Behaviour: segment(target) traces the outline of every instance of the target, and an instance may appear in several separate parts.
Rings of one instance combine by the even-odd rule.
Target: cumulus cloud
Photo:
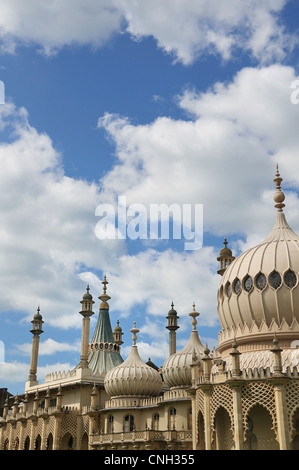
[[[29,123],[27,113],[10,105],[1,105],[0,116],[3,131],[0,149],[1,174],[0,179],[1,192],[0,205],[1,214],[0,247],[1,310],[16,310],[30,312],[30,318],[40,303],[41,313],[60,326],[81,325],[78,313],[80,305],[78,295],[85,287],[78,275],[87,264],[89,269],[98,268],[112,251],[117,257],[118,245],[100,244],[94,233],[96,220],[94,212],[97,205],[99,189],[96,184],[67,177],[64,173],[60,156],[53,146],[49,136],[37,132]],[[17,286],[17,295],[11,295],[12,290]]]
[[[9,388],[12,385],[24,384],[28,380],[29,370],[29,364],[15,361],[0,364],[0,382],[6,384]],[[42,384],[46,375],[52,372],[59,371],[66,371],[70,370],[75,366],[68,363],[56,363],[51,365],[39,366],[38,369],[38,379]]]
[[[70,344],[65,342],[60,342],[56,341],[51,338],[49,338],[39,344],[39,356],[52,355],[58,352],[80,352],[81,344],[81,340],[78,340]],[[32,348],[32,343],[26,343],[24,344],[17,344],[16,347],[18,351],[27,356],[31,356]]]
[[[229,84],[218,83],[210,90],[200,93],[188,90],[179,99],[179,105],[186,113],[186,121],[162,117],[146,125],[134,125],[122,117],[108,114],[99,119],[99,127],[104,129],[114,141],[119,162],[102,180],[103,191],[100,196],[112,200],[120,193],[125,193],[129,205],[137,201],[147,206],[151,203],[202,203],[204,207],[204,231],[217,235],[235,233],[267,235],[266,226],[272,227],[274,213],[272,196],[274,189],[273,179],[275,171],[275,162],[279,163],[285,190],[292,184],[298,184],[298,166],[297,151],[299,143],[298,134],[298,108],[290,102],[290,85],[296,76],[293,68],[277,65],[258,69],[247,68],[240,71]],[[299,210],[295,209],[296,217]]]
[[[99,120],[99,127],[105,130],[115,145],[116,163],[98,184],[68,177],[64,173],[61,156],[55,149],[48,135],[39,133],[31,127],[26,111],[9,104],[0,108],[0,122],[3,138],[0,148],[1,173],[0,178],[1,196],[0,259],[2,268],[0,274],[0,309],[26,312],[30,320],[39,303],[46,322],[60,327],[81,326],[79,296],[86,284],[90,284],[93,296],[98,297],[100,288],[99,273],[105,271],[110,282],[112,310],[121,317],[128,317],[133,308],[138,307],[141,316],[145,314],[156,316],[166,314],[173,299],[181,316],[187,315],[194,301],[201,314],[200,323],[213,326],[216,322],[215,295],[218,283],[216,252],[204,242],[203,248],[193,252],[181,251],[168,244],[143,244],[130,253],[126,240],[98,240],[95,234],[97,205],[104,202],[114,204],[120,193],[126,196],[127,204],[138,203],[148,207],[150,203],[181,204],[203,203],[204,209],[204,231],[214,235],[243,234],[243,241],[261,240],[271,228],[275,217],[273,199],[275,163],[279,163],[287,195],[285,211],[290,224],[298,231],[298,197],[290,186],[298,183],[297,149],[299,144],[297,130],[298,108],[290,102],[290,85],[295,75],[293,68],[275,65],[258,69],[247,68],[239,72],[231,82],[226,84],[217,83],[212,89],[202,93],[189,90],[179,97],[178,104],[189,116],[185,121],[162,117],[146,125],[134,125],[126,118],[107,114]]]
[[[123,0],[124,11],[128,24],[127,29],[134,37],[153,36],[164,51],[171,54],[185,64],[190,64],[201,54],[206,52],[218,54],[225,59],[229,59],[236,50],[243,49],[248,51],[259,60],[266,60],[281,59],[286,54],[286,47],[294,43],[294,39],[289,36],[277,19],[277,15],[284,7],[286,0],[269,0],[262,2],[255,0],[248,1],[238,0],[221,0],[183,1],[179,0],[162,2],[155,0],[151,2],[132,0]]]
[[[261,2],[254,0],[166,0],[162,2],[158,0],[93,0],[71,0],[44,2],[36,0],[2,0],[0,7],[0,31],[2,52],[12,53],[18,44],[34,44],[46,54],[52,54],[63,47],[71,45],[90,45],[95,48],[100,47],[115,34],[127,32],[135,40],[141,40],[145,37],[153,37],[162,50],[184,64],[190,64],[201,54],[208,52],[220,55],[223,59],[229,59],[239,49],[246,50],[260,61],[281,60],[297,40],[287,33],[277,17],[288,0],[268,0]]]

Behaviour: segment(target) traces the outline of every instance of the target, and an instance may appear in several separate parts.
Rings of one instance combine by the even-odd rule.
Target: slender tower
[[[29,380],[30,384],[37,381],[37,365],[38,361],[39,341],[39,336],[43,333],[42,326],[43,323],[42,316],[40,313],[40,307],[38,307],[37,312],[34,316],[32,322],[32,328],[31,333],[33,334],[32,343],[31,361],[30,365],[29,376]]]
[[[90,289],[88,284],[86,292],[83,296],[82,300],[80,302],[82,306],[80,313],[83,317],[82,322],[82,330],[81,351],[81,355],[80,359],[79,368],[88,368],[89,339],[90,329],[90,317],[95,313],[91,310],[94,303],[92,296],[89,292]]]
[[[176,330],[180,327],[177,325],[177,321],[179,318],[177,314],[176,310],[173,309],[174,305],[172,301],[171,307],[166,318],[168,320],[168,324],[166,327],[169,331],[169,355],[175,354],[176,352]]]

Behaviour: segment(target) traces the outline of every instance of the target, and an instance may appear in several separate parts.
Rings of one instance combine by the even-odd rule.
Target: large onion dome
[[[260,244],[246,251],[234,260],[223,273],[218,292],[218,315],[222,330],[219,335],[219,351],[221,352],[230,347],[233,338],[236,337],[238,344],[244,346],[256,343],[256,347],[260,348],[262,342],[272,341],[274,332],[277,332],[281,346],[289,347],[294,340],[299,339],[299,287],[298,283],[299,267],[299,237],[290,227],[287,222],[283,211],[285,195],[281,190],[281,179],[277,166],[277,170],[274,180],[276,184],[276,191],[274,195],[275,206],[278,211],[274,226],[268,237]]]
[[[199,358],[203,357],[205,349],[200,340],[196,328],[197,321],[196,317],[200,314],[195,311],[195,305],[193,305],[193,310],[189,315],[193,318],[192,322],[193,328],[188,342],[182,350],[170,356],[164,363],[162,367],[162,373],[165,383],[171,388],[191,386],[192,379],[191,376],[191,366],[194,354]]]
[[[130,330],[133,334],[133,344],[129,356],[123,363],[109,371],[105,377],[104,384],[106,392],[112,397],[119,397],[128,396],[141,397],[156,396],[160,394],[162,383],[162,379],[160,373],[142,361],[139,355],[136,343],[137,336],[135,335],[140,331],[136,328],[136,324],[134,321],[134,328]]]

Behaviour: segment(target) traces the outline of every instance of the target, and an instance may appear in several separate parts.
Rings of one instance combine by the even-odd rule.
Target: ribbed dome
[[[204,355],[205,349],[200,340],[195,326],[197,322],[195,317],[199,315],[194,309],[189,315],[193,317],[192,322],[193,326],[189,340],[185,347],[180,351],[170,356],[163,364],[162,369],[163,378],[166,384],[170,387],[178,387],[191,386],[191,369],[190,365],[192,364],[194,351],[199,359]]]
[[[257,328],[262,328],[264,337],[269,329],[273,336],[273,329],[284,325],[286,338],[288,327],[292,329],[290,338],[294,339],[294,332],[297,328],[296,324],[299,320],[299,287],[298,283],[299,267],[299,236],[290,228],[282,211],[284,196],[280,189],[280,179],[278,171],[276,175],[277,190],[274,196],[278,210],[275,224],[269,236],[260,244],[246,251],[234,260],[225,271],[222,277],[218,293],[218,316],[223,332],[230,330],[231,334],[226,336],[231,337],[242,333],[246,329],[248,335],[257,333]]]
[[[156,396],[160,393],[162,385],[162,379],[160,373],[142,361],[139,355],[137,346],[136,345],[136,334],[139,330],[134,327],[131,331],[133,333],[133,339],[134,343],[127,359],[120,365],[109,371],[106,376],[104,382],[105,390],[111,397],[130,396]]]

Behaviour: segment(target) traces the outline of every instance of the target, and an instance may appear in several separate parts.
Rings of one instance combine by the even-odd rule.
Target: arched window
[[[134,431],[134,416],[132,415],[126,415],[124,419],[124,432],[130,432]]]
[[[187,413],[187,428],[188,430],[192,430],[192,408],[190,408],[192,407],[188,408]]]
[[[52,450],[53,448],[53,436],[51,432],[48,436],[46,443],[46,450]]]
[[[25,440],[24,446],[24,450],[29,450],[30,446],[30,439],[28,435]]]
[[[157,413],[155,413],[153,417],[153,429],[155,430],[159,430],[159,414]]]
[[[173,407],[172,406],[169,410],[169,429],[174,430],[175,428],[176,411],[177,410]]]
[[[107,421],[107,433],[110,434],[114,432],[114,417],[111,415],[109,415]]]
[[[40,435],[38,435],[35,441],[35,450],[41,450],[41,439]]]

